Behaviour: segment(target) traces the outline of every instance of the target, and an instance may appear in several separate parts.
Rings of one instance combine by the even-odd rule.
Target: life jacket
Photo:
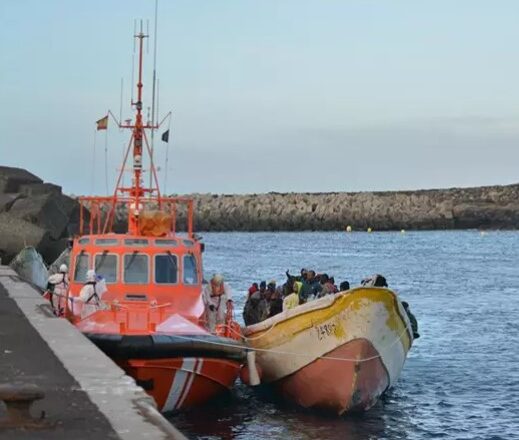
[[[88,282],[84,284],[87,285],[92,285],[94,289],[94,292],[90,296],[85,302],[87,304],[89,304],[91,300],[95,298],[96,300],[96,305],[98,305],[100,301],[100,299],[96,291],[96,281],[92,281],[94,282]]]

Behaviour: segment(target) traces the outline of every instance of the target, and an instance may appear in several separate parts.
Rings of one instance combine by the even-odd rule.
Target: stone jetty
[[[195,202],[195,229],[199,231],[300,231],[345,230],[348,225],[354,230],[365,230],[369,227],[380,231],[408,229],[415,230],[480,228],[485,229],[519,229],[519,183],[515,185],[407,191],[314,193],[278,193],[235,195],[191,194]],[[179,211],[177,215],[180,228],[185,224],[185,212]],[[117,216],[120,223],[124,223],[126,216],[125,210],[119,210]]]

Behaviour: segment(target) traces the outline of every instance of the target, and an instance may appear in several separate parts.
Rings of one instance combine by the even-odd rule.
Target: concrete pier
[[[65,319],[56,318],[52,313],[49,305],[34,288],[24,282],[8,267],[0,265],[0,384],[34,384],[43,390],[44,398],[33,403],[30,414],[35,418],[44,420],[47,426],[43,428],[9,429],[0,429],[0,439],[119,439],[124,440],[143,439],[186,439],[183,435],[158,413],[153,400],[128,376]],[[6,416],[6,407],[0,401],[0,420]]]

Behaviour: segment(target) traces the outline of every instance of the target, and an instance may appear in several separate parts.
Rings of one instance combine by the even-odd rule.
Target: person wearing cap
[[[91,269],[87,271],[86,276],[86,281],[79,294],[79,299],[83,302],[83,306],[81,310],[81,318],[83,319],[100,309],[103,308],[103,304],[101,300],[102,294],[107,290],[101,288],[101,284],[98,288],[98,280],[95,271]]]
[[[232,310],[232,299],[231,290],[228,284],[224,282],[223,276],[219,274],[214,274],[209,283],[205,285],[202,290],[202,297],[205,307],[205,313],[208,327],[211,332],[215,332],[216,325],[225,324],[226,318]]]
[[[65,299],[68,289],[69,283],[68,272],[68,268],[66,264],[62,264],[59,268],[59,272],[49,276],[47,286],[48,298],[51,303],[54,312],[57,316],[61,316],[63,312],[62,304],[64,304]]]

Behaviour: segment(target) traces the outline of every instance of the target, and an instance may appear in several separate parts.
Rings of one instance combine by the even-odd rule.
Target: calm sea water
[[[252,281],[275,279],[282,283],[286,268],[295,274],[302,267],[312,268],[335,276],[337,282],[347,279],[355,286],[366,275],[377,273],[385,275],[390,286],[409,303],[419,322],[421,336],[412,348],[399,381],[376,406],[365,414],[336,417],[297,408],[279,401],[267,390],[253,390],[238,382],[232,393],[204,407],[170,416],[170,420],[190,438],[215,439],[423,439],[442,438],[465,439],[519,439],[519,232],[489,232],[483,235],[476,231],[445,232],[373,233],[206,233],[205,273],[222,272],[232,287],[240,320],[247,288]]]

